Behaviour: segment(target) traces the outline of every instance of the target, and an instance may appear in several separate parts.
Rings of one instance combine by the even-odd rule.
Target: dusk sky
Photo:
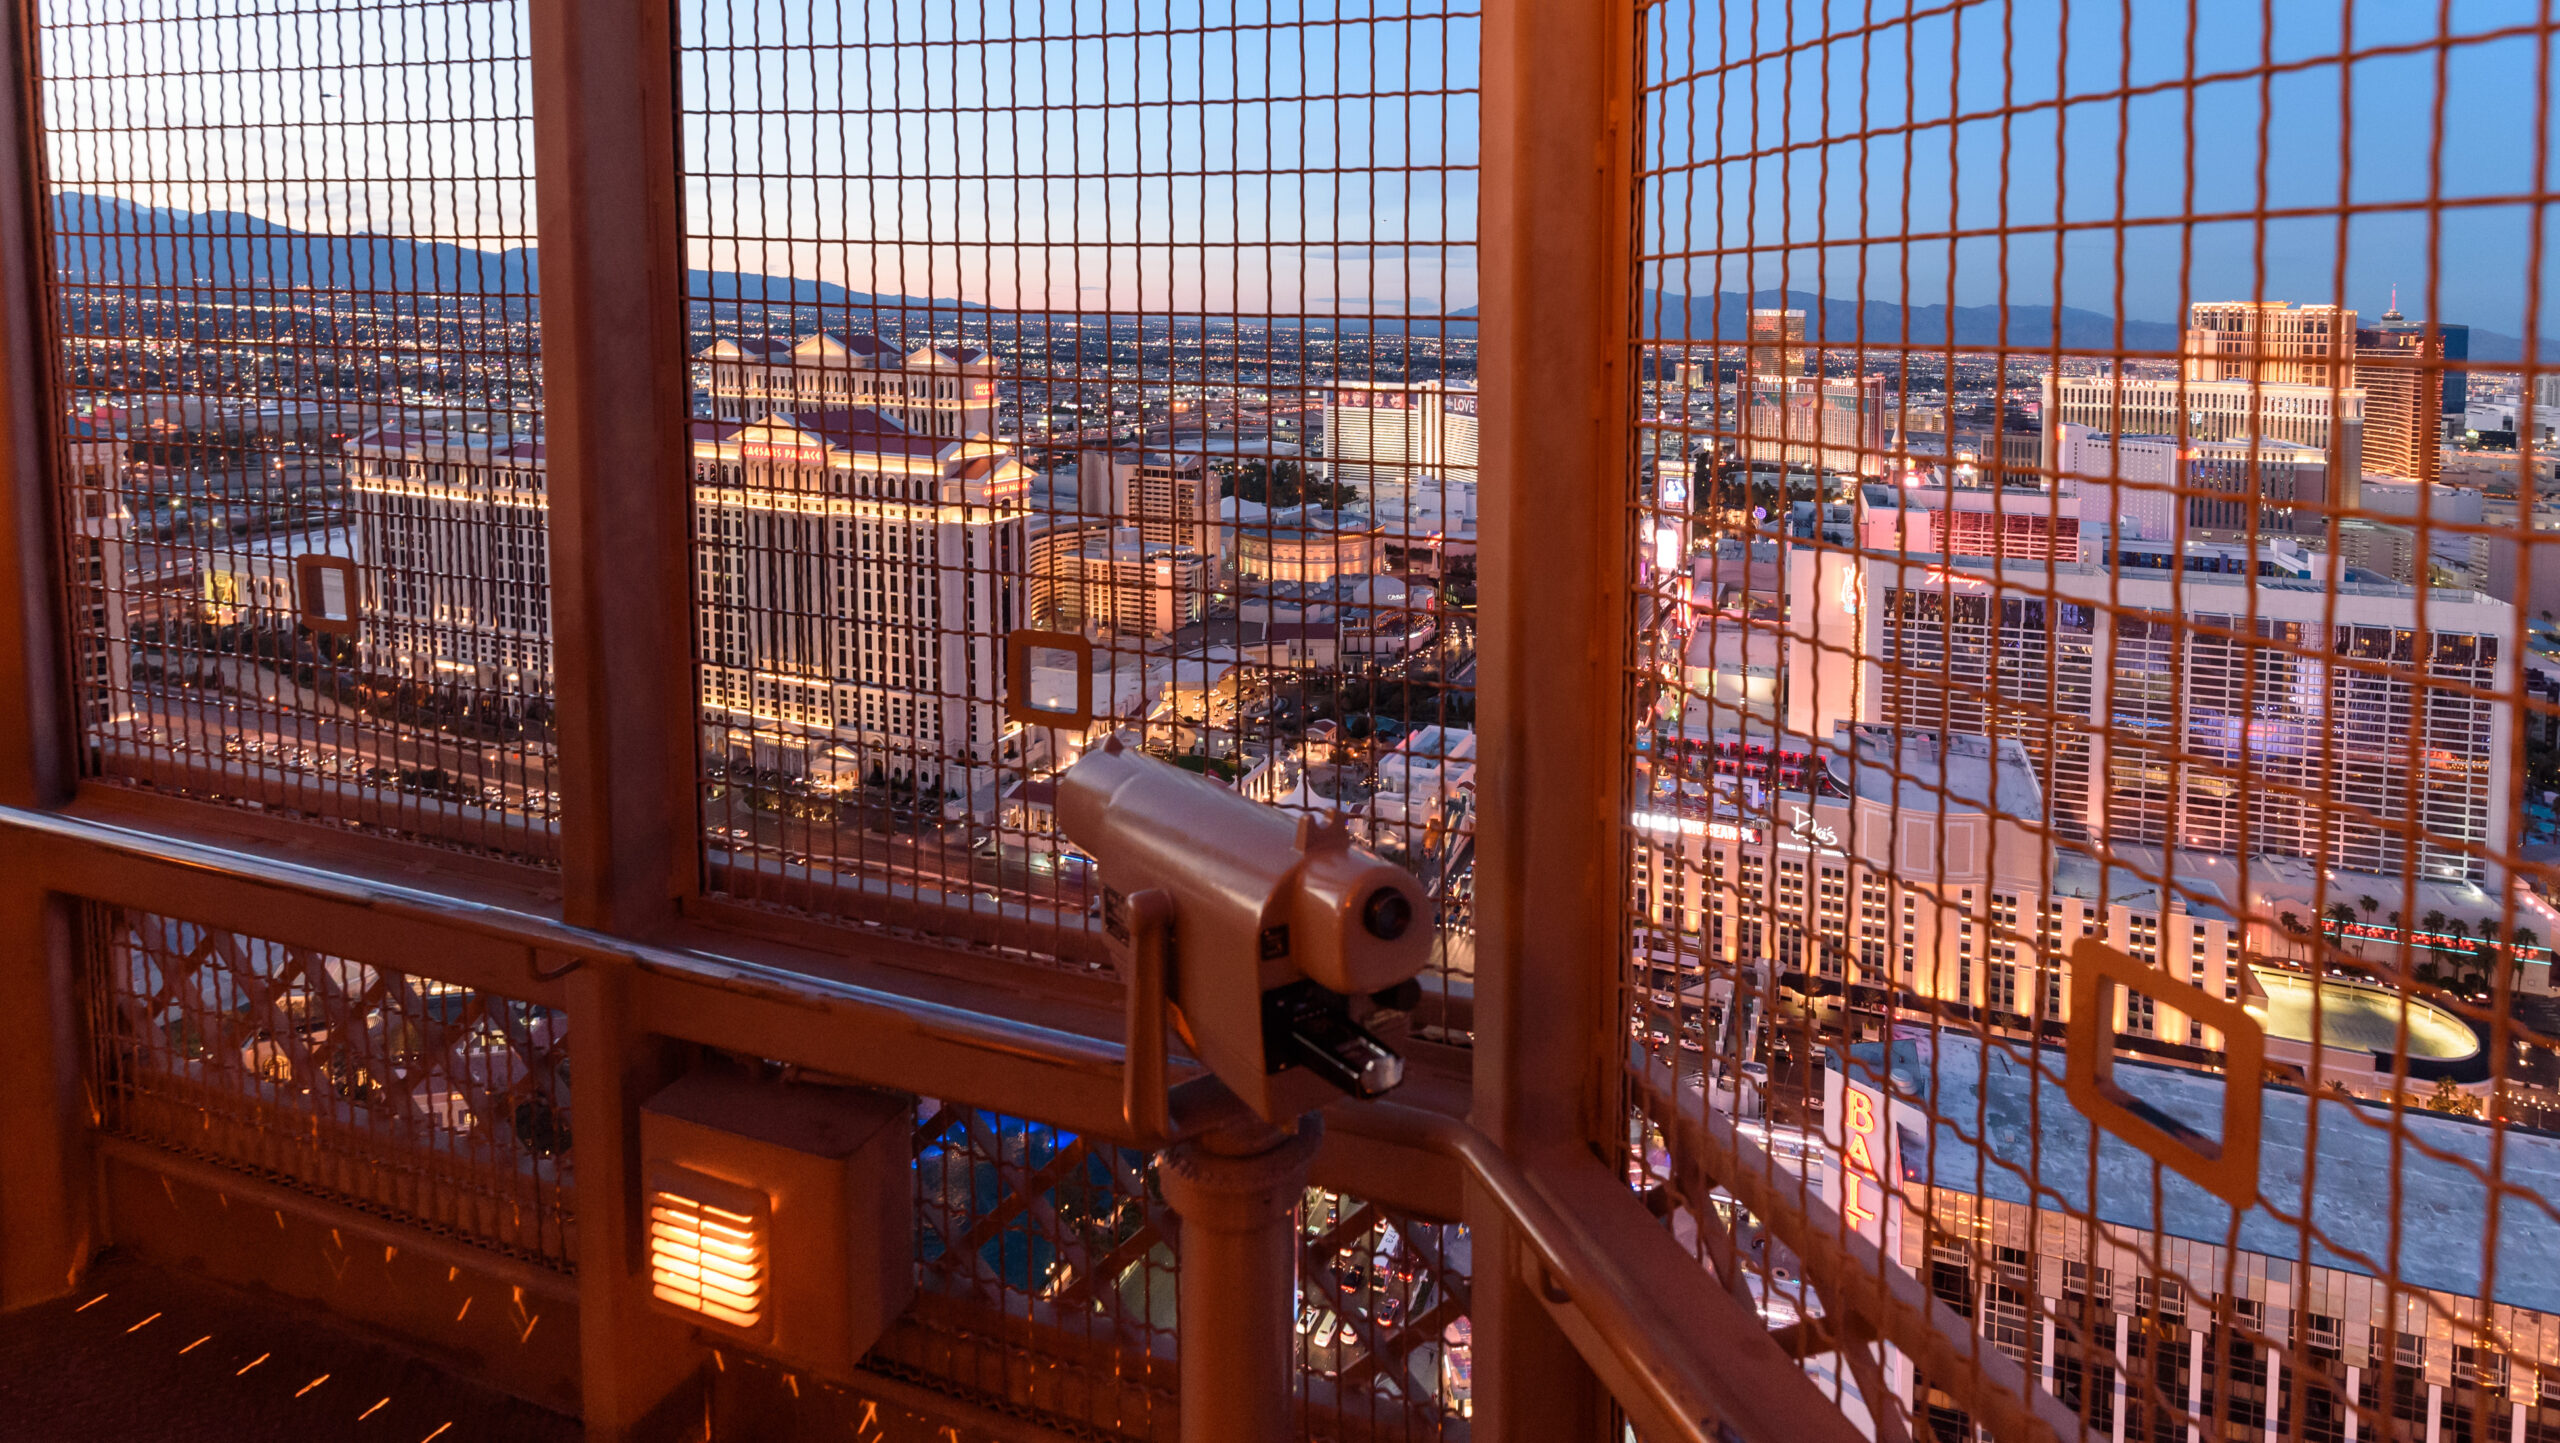
[[[2378,313],[2396,283],[2408,314],[2437,313],[2487,330],[2522,331],[2533,255],[2536,178],[2542,55],[2523,0],[2455,3],[2440,90],[2433,4],[2312,4],[2236,5],[1993,3],[1912,7],[1921,18],[1822,46],[1813,5],[1709,6],[1681,0],[1652,10],[1651,73],[1677,78],[1651,109],[1651,162],[1684,161],[1653,189],[1648,251],[1690,255],[1647,279],[1692,294],[1775,286],[1920,304],[2067,303],[2165,321],[2189,298],[2339,299]],[[1292,5],[1055,0],[968,6],[900,0],[834,5],[684,0],[685,154],[694,263],[1007,305],[1435,312],[1473,306],[1477,21],[1460,3]],[[79,26],[130,12],[103,0],[45,0],[56,184],[193,210],[238,209],[313,228],[435,235],[495,248],[531,241],[522,0],[304,12],[240,24],[238,4],[165,0],[161,23]],[[1835,29],[1887,19],[1869,0],[1834,0]],[[2392,209],[2432,190],[2450,206],[2438,218]],[[2222,217],[2184,226],[2139,223],[2189,211]],[[161,127],[156,147],[127,145],[132,126]],[[2312,62],[2261,84],[2256,68]],[[1793,147],[1753,156],[1783,129]]]

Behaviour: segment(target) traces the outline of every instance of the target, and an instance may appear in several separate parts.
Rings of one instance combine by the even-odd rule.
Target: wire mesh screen
[[[685,6],[681,63],[695,405],[693,492],[707,845],[714,888],[735,896],[887,921],[1032,956],[1092,961],[1098,893],[1085,858],[1054,827],[1054,775],[1112,731],[1265,802],[1354,818],[1360,836],[1460,895],[1469,871],[1473,756],[1475,11],[1449,6],[1062,5],[990,10],[883,1],[852,7]]]
[[[356,6],[147,7],[68,0],[35,7],[51,259],[48,294],[59,336],[61,527],[76,706],[92,776],[515,856],[551,854],[551,680],[524,5],[462,0]]]
[[[1141,1438],[1174,1437],[1179,1222],[1164,1202],[1154,1156],[1023,1119],[926,1101],[916,1128],[919,1298],[909,1317],[866,1358],[866,1368],[1074,1430]],[[1308,1189],[1300,1214],[1297,1314],[1297,1433],[1311,1439],[1439,1439],[1471,1411],[1469,1288],[1472,1261],[1463,1226],[1428,1222],[1324,1189]]]
[[[916,1130],[919,1296],[909,1322],[876,1349],[871,1364],[965,1393],[993,1396],[1016,1408],[1134,1437],[1170,1436],[1173,1413],[1174,1225],[1154,1181],[1150,1155],[1070,1134],[1045,1124],[926,1101]]]
[[[1662,0],[1639,6],[1630,586],[1627,1047],[1628,1173],[1721,1284],[1748,1298],[1872,1437],[2020,1430],[2021,1402],[2063,1431],[2116,1439],[2545,1439],[2560,1414],[2560,1174],[2550,892],[2555,820],[2551,422],[2560,391],[2546,334],[2550,17],[2503,7],[1719,6]],[[1900,1281],[1944,1304],[1933,1323],[1878,1302]]]
[[[571,1272],[575,1249],[566,1017],[541,1006],[176,919],[93,903],[83,912],[92,1095],[104,1130]]]
[[[1309,1436],[1435,1439],[1463,1432],[1456,1420],[1472,1417],[1471,1245],[1463,1225],[1426,1222],[1350,1195],[1310,1188],[1301,1206],[1297,1327],[1301,1386],[1309,1417]]]

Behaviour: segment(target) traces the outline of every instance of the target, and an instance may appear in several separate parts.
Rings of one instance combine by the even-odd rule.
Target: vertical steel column
[[[48,266],[34,7],[18,3],[0,17],[0,57],[18,90],[0,110],[0,567],[0,672],[13,690],[0,704],[0,802],[23,807],[58,807],[77,787],[76,742],[66,668],[54,477],[56,425],[52,338],[45,292]],[[81,1092],[81,1043],[68,903],[13,878],[0,885],[0,1099],[0,1292],[0,1308],[18,1308],[70,1289],[95,1244],[88,1124]]]
[[[69,799],[77,781],[74,731],[64,659],[63,610],[53,482],[57,412],[52,393],[53,347],[44,288],[49,264],[45,251],[47,192],[37,108],[39,98],[32,5],[14,4],[0,20],[0,55],[20,89],[0,111],[0,562],[9,572],[0,592],[0,673],[18,688],[0,707],[0,803],[29,807],[56,807]]]
[[[689,406],[676,145],[673,17],[663,0],[531,0],[547,487],[565,912],[572,923],[637,935],[666,924],[698,877],[693,781],[696,749],[690,663]]]
[[[695,879],[694,739],[689,662],[688,392],[678,183],[673,14],[664,0],[531,0],[531,20],[550,559],[555,643],[564,911],[570,922],[638,937],[665,926]],[[669,1410],[687,1410],[701,1361],[684,1328],[651,1311],[642,1239],[637,1107],[670,1073],[669,1048],[632,1027],[626,975],[593,962],[572,979],[570,1021],[579,1202],[582,1407],[590,1440],[637,1438]]]
[[[1320,1115],[1310,1114],[1293,1136],[1259,1126],[1186,1140],[1165,1151],[1159,1174],[1168,1204],[1181,1220],[1177,1321],[1182,1443],[1283,1443],[1292,1437],[1293,1311],[1296,1247],[1293,1210],[1301,1200],[1322,1130]]]
[[[70,901],[14,883],[0,892],[0,1100],[0,1249],[0,1310],[19,1307],[61,1295],[73,1286],[97,1245],[90,1129],[83,1098],[77,988]]]
[[[569,1037],[574,1074],[571,1113],[578,1184],[578,1259],[582,1414],[588,1443],[617,1443],[680,1435],[670,1424],[686,1416],[698,1420],[704,1354],[682,1322],[651,1308],[639,1170],[640,1105],[679,1071],[673,1046],[632,1029],[627,972],[591,962],[570,977]]]
[[[1621,1126],[1614,1008],[1625,934],[1620,838],[1629,549],[1630,390],[1627,381],[1631,193],[1628,113],[1635,28],[1628,0],[1489,0],[1484,10],[1481,217],[1482,577],[1475,1121],[1496,1143],[1520,1157],[1596,1146],[1613,1153]],[[1522,1276],[1523,1255],[1497,1209],[1470,1195],[1475,1255],[1475,1429],[1490,1441],[1598,1439],[1606,1426],[1606,1394]]]

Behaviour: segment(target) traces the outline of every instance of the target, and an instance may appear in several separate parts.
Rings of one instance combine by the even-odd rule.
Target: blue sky
[[[2188,298],[2342,299],[2375,313],[2396,282],[2405,312],[2522,331],[2537,210],[2502,197],[2547,194],[2535,135],[2550,46],[2533,3],[2460,0],[2439,36],[2435,3],[2230,2],[1669,0],[1651,9],[1652,162],[1688,161],[1651,191],[1648,251],[1693,253],[1648,278],[1693,293],[1774,286],[1924,303],[2052,302],[2170,320]],[[1011,305],[1433,312],[1475,304],[1476,22],[1466,0],[793,0],[682,0],[689,224],[695,263]],[[56,183],[193,209],[241,209],[324,230],[374,229],[500,246],[531,241],[523,0],[419,0],[389,8],[270,0],[43,0]],[[2140,225],[2184,213],[2254,213],[2260,192],[2291,218]],[[2431,185],[2450,210],[2338,214],[2427,198]]]
[[[2549,157],[2537,157],[2534,97],[2548,85],[2549,36],[2498,32],[2547,24],[2533,3],[2454,3],[2441,30],[2435,3],[2373,0],[2352,7],[2309,1],[1868,5],[1865,0],[1721,6],[1683,1],[1656,10],[1648,67],[1658,86],[1651,165],[1663,168],[1646,252],[1690,258],[1657,268],[1653,281],[1693,293],[1777,286],[1922,304],[2063,303],[2150,320],[2174,319],[2187,299],[2341,300],[2378,313],[2398,283],[2403,311],[2515,333],[2523,330],[2537,206],[2475,201],[2549,194]],[[2387,208],[2433,195],[2450,204],[2439,220]],[[2190,225],[2141,223],[2188,214],[2225,217]],[[2256,222],[2259,210],[2306,213]]]
[[[1335,312],[1437,310],[1474,303],[1476,21],[1461,8],[1440,4],[1197,5],[1117,0],[1041,0],[976,7],[875,0],[846,7],[743,0],[685,6],[689,225],[698,237],[724,237],[696,255],[726,269],[784,270],[870,289],[1093,307],[1199,303]]]

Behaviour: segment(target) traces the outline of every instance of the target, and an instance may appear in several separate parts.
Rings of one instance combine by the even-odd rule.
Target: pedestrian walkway
[[[72,1443],[177,1443],[340,1443],[575,1443],[581,1434],[577,1421],[465,1380],[411,1353],[344,1330],[290,1302],[266,1299],[110,1255],[71,1296],[0,1317],[0,1439]]]

